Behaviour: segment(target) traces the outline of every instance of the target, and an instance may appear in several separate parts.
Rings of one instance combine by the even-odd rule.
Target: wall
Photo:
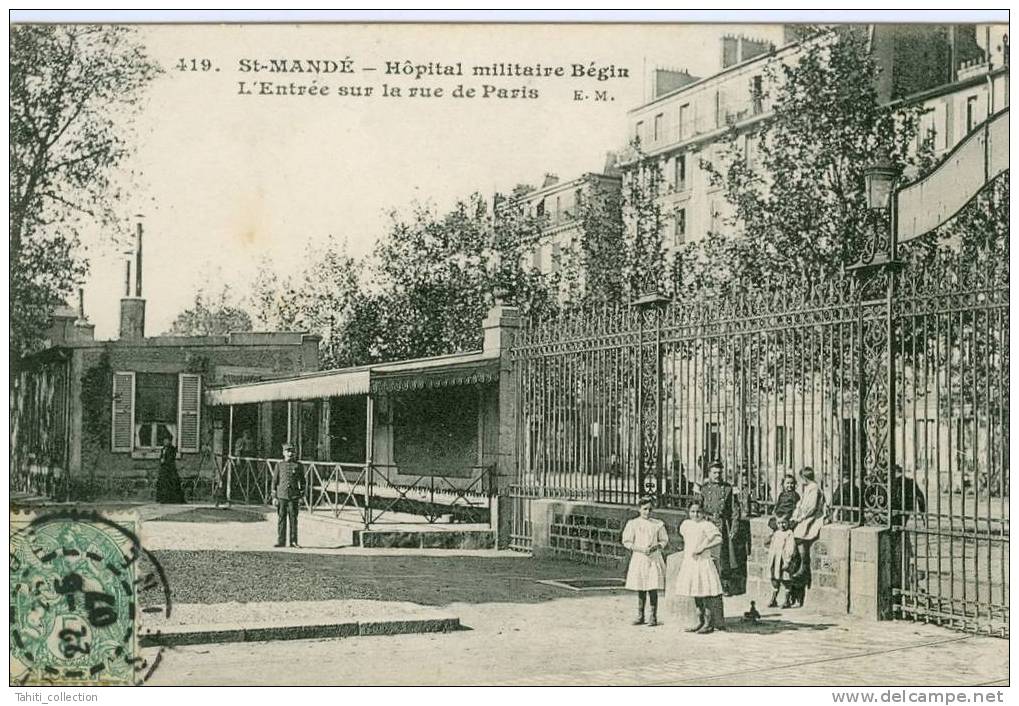
[[[531,501],[532,539],[532,553],[537,558],[552,558],[615,566],[624,572],[629,559],[629,553],[621,544],[622,529],[628,520],[638,516],[638,510],[634,507],[540,499]],[[654,516],[664,521],[670,538],[666,554],[682,550],[682,541],[678,532],[679,525],[687,516],[686,511],[656,510]]]
[[[376,399],[373,456],[373,461],[392,482],[410,484],[423,475],[446,475],[450,484],[459,487],[466,486],[480,475],[482,466],[495,463],[498,455],[499,391],[495,385],[473,385],[460,387],[431,388],[413,393],[379,394]],[[456,423],[448,421],[453,416]]]

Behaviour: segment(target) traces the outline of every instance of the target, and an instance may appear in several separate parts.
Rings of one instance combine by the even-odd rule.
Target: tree
[[[623,218],[622,194],[618,189],[592,178],[588,183],[576,215],[580,225],[572,231],[571,241],[562,256],[560,266],[560,286],[566,306],[596,304],[617,303],[623,300],[628,251]]]
[[[704,241],[687,246],[682,254],[683,285],[689,289],[723,290],[741,285],[770,288],[788,287],[793,282],[821,281],[836,276],[859,256],[865,234],[872,224],[864,193],[863,169],[885,153],[902,170],[926,166],[931,156],[930,142],[926,140],[918,153],[914,148],[920,108],[893,108],[879,104],[876,90],[877,64],[867,48],[866,32],[859,27],[841,26],[807,39],[791,63],[772,62],[765,68],[766,88],[761,98],[773,97],[772,115],[749,136],[733,128],[720,166],[702,160],[714,184],[721,186],[734,214],[725,223],[725,232],[710,232]],[[747,138],[756,149],[747,149]]]
[[[364,317],[370,302],[360,290],[363,263],[346,253],[346,244],[330,234],[324,243],[307,245],[300,271],[292,277],[282,277],[273,268],[273,262],[267,258],[260,263],[253,285],[250,301],[256,319],[263,328],[272,330],[306,331],[320,336],[320,365],[326,368],[342,367],[353,364],[357,357],[349,346],[360,342],[348,342],[345,332],[349,320],[355,316]]]
[[[233,303],[229,287],[225,285],[218,294],[212,295],[202,288],[196,293],[193,305],[178,315],[165,335],[178,336],[203,336],[226,335],[232,332],[252,331],[252,323],[250,315],[243,309]]]
[[[133,29],[119,26],[51,25],[15,25],[10,32],[10,191],[9,195],[11,352],[13,360],[37,346],[54,307],[66,299],[85,274],[86,264],[76,252],[82,225],[91,222],[109,226],[116,219],[112,208],[119,196],[111,174],[128,150],[128,137],[123,120],[137,106],[143,89],[159,70],[134,40]]]
[[[664,184],[661,161],[658,157],[647,155],[641,148],[639,139],[635,139],[631,145],[632,161],[625,174],[623,184],[622,211],[627,239],[622,258],[624,294],[631,299],[653,292],[664,294],[673,293],[672,278],[663,248],[662,233],[664,226],[664,216],[661,204]]]
[[[496,213],[490,212],[482,196],[476,193],[460,201],[447,213],[439,214],[433,208],[416,203],[408,219],[392,213],[389,233],[377,244],[369,279],[373,319],[378,325],[371,357],[377,361],[445,354],[476,349],[481,346],[481,323],[496,294],[519,305],[525,316],[556,307],[556,286],[538,273],[524,271],[520,261],[525,248],[540,235],[542,220],[527,215],[518,202],[505,202]]]

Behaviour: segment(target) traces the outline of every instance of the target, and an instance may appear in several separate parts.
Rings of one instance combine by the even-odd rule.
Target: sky
[[[135,149],[122,168],[138,175],[122,209],[128,229],[140,213],[145,230],[143,283],[147,306],[146,335],[159,335],[193,300],[197,288],[228,285],[239,298],[245,296],[259,262],[267,257],[283,275],[296,270],[306,247],[331,235],[345,241],[351,255],[365,255],[386,231],[389,210],[407,211],[415,201],[432,202],[440,209],[473,192],[509,191],[517,183],[539,183],[546,172],[568,179],[603,168],[607,151],[620,149],[626,142],[626,113],[647,98],[648,75],[655,66],[684,69],[702,77],[719,70],[721,35],[736,32],[781,43],[782,31],[778,25],[488,25],[255,24],[249,25],[139,25],[137,38],[165,71],[149,87],[133,123]],[[117,337],[118,302],[124,287],[124,249],[106,233],[93,233],[86,241],[92,270],[85,287],[85,310],[100,339]],[[568,77],[483,79],[470,76],[471,66],[492,63],[565,66]],[[272,59],[352,61],[353,74],[320,74],[241,71]],[[257,95],[257,81],[326,86],[328,96],[241,95],[239,81]],[[450,93],[460,84],[480,90],[485,83],[519,93],[536,89],[538,97],[453,98]],[[418,79],[401,71],[407,65],[462,64],[466,76],[426,75]],[[589,68],[593,62],[600,68],[627,69],[628,78],[570,78],[573,63]],[[372,97],[337,96],[340,86],[372,86]],[[444,89],[442,98],[407,97],[410,87]],[[402,88],[401,97],[381,97],[383,84]],[[402,67],[399,74],[386,74],[387,61]],[[605,91],[608,100],[594,101],[594,91]],[[575,101],[577,90],[589,98]]]

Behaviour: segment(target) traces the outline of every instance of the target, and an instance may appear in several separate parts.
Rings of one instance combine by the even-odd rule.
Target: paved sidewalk
[[[1008,679],[1008,641],[956,633],[931,626],[901,622],[874,623],[821,616],[809,610],[765,611],[761,624],[750,625],[731,620],[727,631],[705,636],[686,634],[668,615],[660,628],[631,627],[634,598],[629,594],[573,595],[539,603],[450,604],[444,608],[458,615],[466,631],[440,635],[416,635],[274,643],[251,643],[167,649],[152,683],[225,684],[417,685],[422,684],[605,685],[973,685],[997,683]],[[736,614],[741,599],[728,599],[727,610]],[[275,664],[269,674],[258,665]]]

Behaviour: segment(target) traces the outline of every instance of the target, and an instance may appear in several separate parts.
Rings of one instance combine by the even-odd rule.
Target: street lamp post
[[[862,464],[860,521],[864,523],[867,513],[884,513],[888,526],[892,521],[892,489],[896,451],[894,427],[897,402],[895,366],[895,325],[894,306],[898,273],[904,264],[897,258],[897,192],[895,185],[900,170],[886,155],[864,169],[865,192],[869,214],[869,226],[858,261],[846,269],[858,277],[860,286],[859,331],[859,451]],[[883,312],[883,316],[865,316],[867,309]]]
[[[630,304],[637,310],[638,324],[636,405],[638,432],[637,465],[637,495],[645,494],[660,497],[662,490],[662,422],[663,416],[662,393],[662,314],[671,299],[653,290],[640,296]],[[653,318],[654,342],[645,342],[646,332],[645,319]],[[653,349],[645,353],[645,347]]]

